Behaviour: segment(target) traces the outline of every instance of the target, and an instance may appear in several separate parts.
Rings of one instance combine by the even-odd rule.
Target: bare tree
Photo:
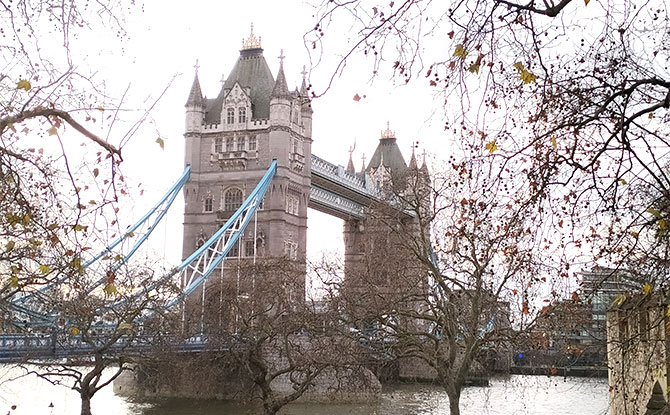
[[[538,246],[537,234],[530,231],[536,214],[522,193],[498,184],[495,170],[474,160],[452,163],[445,175],[426,182],[425,172],[410,169],[393,195],[391,203],[370,211],[364,225],[363,260],[349,267],[343,286],[339,288],[344,306],[353,323],[374,349],[399,359],[402,373],[403,360],[409,360],[405,377],[432,378],[442,386],[449,396],[451,414],[460,414],[460,391],[473,374],[481,374],[488,358],[506,360],[515,336],[532,323],[535,306],[531,300],[545,281],[548,269],[543,270],[533,252]]]
[[[375,379],[362,368],[360,344],[351,340],[341,328],[336,310],[331,307],[319,305],[305,300],[304,285],[304,264],[286,259],[263,258],[256,265],[246,260],[240,267],[240,281],[223,281],[223,296],[219,295],[219,287],[210,287],[206,315],[211,316],[210,321],[206,321],[206,334],[210,346],[224,350],[222,368],[237,367],[236,374],[242,383],[253,385],[247,398],[261,401],[264,414],[275,414],[284,406],[310,393],[321,400],[339,393],[359,394],[368,387],[374,389]],[[215,317],[221,314],[225,316],[222,320]]]

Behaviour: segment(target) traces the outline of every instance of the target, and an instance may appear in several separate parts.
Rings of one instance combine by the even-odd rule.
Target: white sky
[[[123,171],[129,180],[142,183],[146,192],[126,207],[129,222],[134,221],[165,192],[183,170],[184,105],[193,80],[195,60],[200,61],[199,77],[204,95],[211,97],[218,95],[222,73],[227,76],[239,55],[242,39],[247,37],[253,22],[255,35],[261,36],[266,60],[275,76],[279,65],[278,55],[283,48],[285,71],[290,88],[300,85],[303,64],[310,68],[308,52],[303,44],[303,34],[314,26],[313,6],[300,0],[227,2],[197,0],[188,2],[168,1],[147,1],[143,12],[137,7],[128,15],[126,26],[130,36],[123,44],[124,53],[111,55],[101,50],[105,39],[95,39],[87,61],[99,67],[101,78],[110,80],[108,86],[117,97],[131,84],[127,105],[139,108],[147,96],[157,97],[176,74],[177,78],[152,113],[152,119],[124,149]],[[396,87],[388,74],[382,74],[370,84],[371,63],[359,57],[348,64],[343,77],[336,79],[334,87],[326,96],[314,102],[313,153],[334,163],[346,165],[350,146],[356,141],[355,164],[359,170],[363,153],[369,161],[388,120],[400,147],[408,162],[413,141],[420,141],[418,152],[438,153],[445,151],[446,135],[443,131],[441,114],[433,115],[432,94],[428,86],[414,82],[408,86]],[[308,255],[313,258],[326,252],[343,250],[341,221],[309,210]],[[166,236],[167,241],[152,244],[173,264],[181,260],[181,230],[183,201],[178,198],[167,221],[168,229],[156,230]],[[336,56],[328,54],[329,65],[319,66],[311,75],[311,82],[318,88],[330,76]],[[344,27],[342,33],[326,32],[326,38],[334,41],[330,50],[343,50],[351,36]],[[165,140],[165,150],[161,150],[154,141],[159,133]],[[352,98],[356,93],[367,97],[356,103]],[[439,154],[442,160],[448,154]]]

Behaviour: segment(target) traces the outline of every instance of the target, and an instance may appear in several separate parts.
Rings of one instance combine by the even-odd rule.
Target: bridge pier
[[[231,359],[222,352],[205,352],[196,354],[166,355],[162,357],[144,360],[136,364],[132,371],[125,372],[114,381],[113,389],[115,394],[122,396],[142,399],[161,398],[215,399],[226,400],[249,400],[259,395],[256,387],[240,364],[231,363]],[[375,375],[368,369],[357,367],[326,368],[314,381],[313,385],[299,398],[300,402],[330,402],[349,403],[362,402],[379,399],[381,391],[381,384]],[[275,379],[271,384],[272,391],[281,396],[295,392],[288,373]],[[274,356],[275,364],[281,364],[282,357]]]

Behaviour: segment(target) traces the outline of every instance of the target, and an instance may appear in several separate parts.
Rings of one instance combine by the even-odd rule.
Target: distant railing
[[[367,187],[365,180],[345,170],[344,167],[333,164],[319,157],[312,154],[311,157],[311,162],[312,174],[317,174],[338,183],[342,184],[351,189],[370,196],[374,195],[373,189]]]
[[[310,200],[329,208],[340,212],[350,216],[360,218],[364,217],[364,207],[361,205],[347,198],[339,196],[333,193],[317,187],[312,186],[310,192]]]

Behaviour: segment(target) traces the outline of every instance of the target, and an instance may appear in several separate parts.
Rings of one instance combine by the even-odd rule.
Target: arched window
[[[204,212],[212,212],[213,210],[213,200],[212,196],[206,196],[204,200]]]
[[[238,110],[238,122],[241,123],[245,123],[246,121],[246,108],[242,107],[241,106]]]
[[[243,198],[242,191],[236,188],[231,188],[226,191],[224,197],[224,211],[234,211],[238,209],[241,205],[243,201],[242,198]]]
[[[233,108],[228,108],[227,111],[227,124],[233,124],[234,122],[235,115],[234,112],[235,112]]]

